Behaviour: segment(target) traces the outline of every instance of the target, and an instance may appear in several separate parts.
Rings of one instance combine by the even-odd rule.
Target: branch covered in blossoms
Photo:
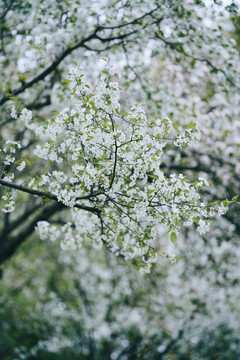
[[[34,117],[31,111],[24,108],[19,114],[13,109],[12,114],[39,138],[33,153],[43,171],[30,179],[22,178],[24,186],[14,182],[14,170],[9,173],[3,172],[0,184],[9,189],[13,189],[58,202],[70,209],[65,225],[51,224],[45,220],[38,222],[37,229],[41,238],[55,240],[60,237],[62,249],[76,249],[89,242],[98,248],[104,244],[115,254],[133,262],[139,266],[142,272],[149,272],[152,263],[156,261],[157,253],[174,261],[170,256],[158,250],[159,227],[164,227],[170,235],[170,239],[174,243],[181,227],[188,227],[195,223],[200,234],[204,234],[209,230],[211,223],[210,218],[216,214],[221,215],[226,212],[230,203],[236,200],[205,204],[199,194],[199,189],[210,184],[205,178],[199,178],[191,184],[182,174],[166,176],[161,168],[162,157],[167,145],[178,147],[191,146],[201,139],[201,132],[197,123],[190,124],[182,134],[175,134],[173,123],[169,118],[159,119],[148,119],[143,105],[135,105],[128,111],[122,111],[119,99],[121,89],[108,65],[94,86],[89,85],[84,79],[84,75],[79,67],[75,67],[67,78],[71,93],[71,105],[44,123]],[[21,148],[21,143],[14,141],[8,141],[1,150],[5,157],[4,164],[15,166],[16,172],[21,173],[25,166],[31,166],[31,160],[15,159],[16,149]],[[13,212],[15,194],[8,191],[2,196],[3,212]]]

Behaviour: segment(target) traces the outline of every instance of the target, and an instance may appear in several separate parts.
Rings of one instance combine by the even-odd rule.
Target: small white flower
[[[22,170],[23,172],[24,167],[25,169],[26,163],[27,162],[23,161],[21,163],[17,168],[17,170],[21,172]]]
[[[210,224],[205,221],[201,219],[199,222],[199,227],[198,225],[197,231],[198,231],[200,235],[202,235],[208,232],[210,227]]]
[[[17,107],[13,106],[11,108],[11,117],[15,119],[17,118],[17,113],[16,108]]]

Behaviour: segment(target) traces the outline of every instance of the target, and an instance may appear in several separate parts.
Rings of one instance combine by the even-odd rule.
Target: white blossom
[[[8,192],[7,194],[2,196],[2,199],[4,203],[4,207],[2,208],[2,212],[7,213],[12,213],[14,210],[15,201],[13,200],[13,196]]]
[[[27,162],[23,161],[21,163],[17,168],[17,170],[21,172],[22,171],[23,171],[26,165],[26,163]]]
[[[201,219],[199,222],[199,227],[198,225],[197,231],[200,232],[198,233],[202,235],[209,231],[210,225],[210,223],[206,222],[207,221]]]

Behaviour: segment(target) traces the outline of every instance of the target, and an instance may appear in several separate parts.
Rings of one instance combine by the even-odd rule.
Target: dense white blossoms
[[[182,174],[166,176],[160,167],[165,146],[191,146],[201,138],[201,131],[196,123],[190,124],[183,134],[175,134],[172,122],[169,118],[148,120],[143,105],[134,105],[129,112],[122,112],[119,100],[121,89],[107,67],[93,88],[86,82],[80,69],[76,67],[68,77],[68,81],[71,85],[72,104],[43,124],[33,117],[32,112],[24,108],[20,114],[20,120],[40,138],[35,148],[34,153],[40,163],[45,160],[52,164],[54,171],[48,170],[46,165],[43,173],[28,181],[29,190],[46,191],[45,197],[54,199],[71,208],[67,224],[58,226],[49,224],[45,221],[38,223],[37,229],[42,239],[49,238],[53,241],[61,237],[61,247],[75,249],[88,242],[97,247],[104,245],[117,255],[123,256],[128,260],[134,259],[143,272],[150,272],[151,264],[156,261],[157,251],[161,256],[175,260],[171,257],[158,250],[159,227],[163,226],[170,235],[171,241],[175,242],[181,226],[187,227],[195,223],[200,234],[207,233],[211,224],[209,218],[217,213],[222,215],[230,202],[204,205],[197,190],[209,185],[208,181],[201,177],[191,184]],[[11,158],[17,144],[11,143],[12,149],[5,159],[5,165],[14,162],[16,158]],[[13,199],[9,196],[9,202],[2,211],[11,211],[13,207]],[[16,169],[21,172],[27,164],[23,160]],[[7,201],[6,195],[2,200]]]

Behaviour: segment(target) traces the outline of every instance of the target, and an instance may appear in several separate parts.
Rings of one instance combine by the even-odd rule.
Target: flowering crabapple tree
[[[55,240],[62,237],[61,247],[75,249],[90,241],[95,246],[106,245],[114,254],[124,256],[127,260],[134,259],[143,271],[149,272],[151,264],[156,261],[157,253],[155,247],[158,236],[158,226],[163,225],[170,234],[171,241],[176,242],[180,226],[188,227],[196,222],[200,234],[206,234],[211,224],[210,219],[216,212],[220,215],[225,214],[231,202],[226,200],[218,204],[210,203],[205,205],[200,198],[198,189],[209,185],[207,180],[201,177],[192,183],[187,181],[183,175],[172,174],[168,178],[160,168],[164,149],[170,140],[176,147],[189,146],[201,138],[201,131],[196,123],[191,124],[183,134],[177,134],[175,138],[171,138],[173,125],[170,119],[147,119],[143,106],[135,105],[127,112],[122,112],[119,100],[120,87],[108,70],[104,70],[103,74],[93,88],[84,80],[84,75],[78,67],[70,73],[67,81],[71,83],[71,105],[42,124],[30,111],[23,107],[18,119],[40,139],[34,150],[34,154],[44,170],[43,174],[38,173],[30,179],[21,179],[26,185],[17,185],[14,181],[14,171],[0,179],[0,183],[9,188],[40,196],[44,199],[57,201],[61,205],[70,209],[70,219],[63,225],[52,225],[45,221],[37,222],[37,229],[42,239]],[[7,141],[2,151],[7,154],[3,164],[16,166],[16,172],[22,172],[26,165],[31,166],[30,155],[27,161],[20,157],[15,163],[15,152],[23,145],[16,141]],[[1,197],[4,203],[3,212],[8,213],[14,211],[14,195],[9,190]],[[11,116],[18,117],[18,111],[13,106]],[[160,254],[168,258],[168,254]]]
[[[172,242],[176,241],[181,226],[188,227],[195,223],[200,234],[204,233],[211,227],[211,216],[225,214],[229,203],[236,201],[235,193],[231,187],[231,200],[214,202],[218,196],[207,196],[204,202],[197,191],[208,184],[208,173],[202,163],[188,168],[182,160],[186,155],[198,153],[200,160],[209,150],[214,163],[223,161],[214,154],[220,150],[211,139],[225,133],[226,141],[231,138],[228,125],[212,133],[212,123],[219,114],[218,102],[237,103],[238,68],[234,66],[237,55],[234,42],[226,37],[227,27],[217,29],[218,24],[224,21],[229,24],[229,14],[236,14],[237,6],[214,5],[191,1],[180,5],[166,2],[116,3],[102,1],[95,8],[86,2],[84,8],[75,0],[68,9],[68,2],[39,5],[35,2],[8,1],[2,5],[2,66],[4,70],[1,85],[2,96],[0,103],[3,108],[1,155],[3,164],[1,172],[2,210],[6,214],[2,230],[3,245],[1,261],[6,260],[36,227],[42,237],[61,238],[62,247],[76,248],[89,241],[96,246],[104,244],[113,252],[137,263],[144,271],[148,271],[157,254],[167,257],[158,247],[157,242],[159,226],[164,226]],[[14,208],[14,202],[18,203],[27,198],[19,192],[35,195],[44,200],[42,204],[35,199],[18,218],[8,217]],[[112,65],[105,69],[97,82],[98,75],[99,53],[108,54],[112,48]],[[88,67],[88,75],[94,85],[89,86],[79,68],[71,69],[78,50],[82,57],[81,66]],[[121,100],[125,105],[120,108],[119,95],[120,89],[113,69],[118,62],[124,77],[121,85],[126,91]],[[49,224],[48,219],[66,208],[70,209],[67,220],[60,224]],[[213,89],[210,98],[212,102],[208,104],[202,80],[203,75]],[[210,165],[213,177],[221,178],[215,165]],[[155,73],[160,73],[161,87],[154,79]],[[183,173],[189,169],[193,170],[189,180]],[[16,234],[26,218],[30,222]],[[138,54],[144,54],[145,61],[138,62]],[[58,114],[52,115],[58,106],[62,109]],[[236,165],[235,161],[227,160],[230,167]],[[149,73],[150,52],[153,60]],[[135,103],[146,104],[146,111],[140,106]],[[92,61],[89,56],[96,53],[97,57]],[[231,86],[226,95],[226,85]],[[171,153],[177,161],[173,164]],[[195,169],[203,174],[193,174]],[[34,69],[39,68],[37,76]],[[30,18],[25,22],[26,14]]]

